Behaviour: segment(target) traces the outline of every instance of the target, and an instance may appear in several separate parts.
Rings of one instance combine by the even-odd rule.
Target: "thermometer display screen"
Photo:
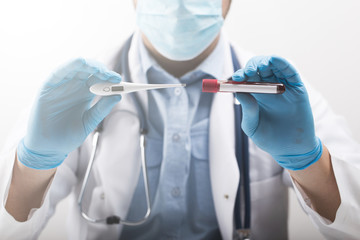
[[[111,89],[112,92],[119,92],[124,91],[124,87],[122,86],[112,86]]]

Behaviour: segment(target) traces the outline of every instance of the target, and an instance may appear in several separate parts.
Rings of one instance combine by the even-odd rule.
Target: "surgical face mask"
[[[183,61],[192,59],[201,54],[215,39],[219,33],[223,24],[222,9],[222,0],[138,0],[137,5],[137,23],[141,31],[148,38],[150,42],[160,54],[169,59],[179,61]]]

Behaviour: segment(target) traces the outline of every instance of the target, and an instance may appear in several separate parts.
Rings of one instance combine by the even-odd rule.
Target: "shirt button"
[[[181,138],[179,134],[176,133],[175,135],[174,133],[172,138],[174,142],[178,142],[180,139]]]
[[[180,89],[182,88],[177,87],[178,88],[175,88],[174,93],[177,97],[178,96],[180,95],[182,90]]]
[[[181,191],[179,187],[176,187],[172,189],[171,193],[173,197],[179,197],[181,195]]]

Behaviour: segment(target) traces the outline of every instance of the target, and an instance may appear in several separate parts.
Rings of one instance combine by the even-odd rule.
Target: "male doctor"
[[[205,78],[225,79],[231,76],[236,81],[257,81],[280,82],[286,85],[286,91],[283,95],[235,94],[243,110],[242,129],[249,138],[251,203],[251,239],[287,239],[287,186],[293,187],[302,206],[322,234],[330,239],[357,239],[360,235],[360,180],[360,148],[351,138],[342,119],[334,114],[320,94],[304,83],[292,65],[280,57],[253,57],[230,43],[221,28],[232,0],[135,0],[138,28],[131,38],[125,61],[117,55],[107,68],[92,61],[77,59],[59,68],[47,80],[40,91],[31,111],[26,130],[15,138],[13,146],[3,152],[0,163],[0,239],[36,239],[60,201],[71,193],[74,199],[68,228],[70,239],[232,239],[234,235],[234,204],[240,177],[235,155],[234,99],[232,94],[201,93],[201,80]],[[140,226],[109,225],[89,222],[82,218],[76,202],[92,149],[93,130],[102,122],[102,131],[83,204],[84,211],[95,219],[115,215],[131,220],[141,218],[146,209],[140,171],[140,123],[144,120],[147,128],[145,153],[149,170],[150,197],[153,210],[148,220]],[[139,103],[127,95],[96,98],[88,89],[94,83],[129,81],[145,83],[187,83],[186,89],[170,89],[141,93]],[[234,49],[242,69],[233,69],[232,49]],[[137,104],[142,105],[145,114],[140,114]],[[124,66],[129,68],[129,73],[123,74]]]

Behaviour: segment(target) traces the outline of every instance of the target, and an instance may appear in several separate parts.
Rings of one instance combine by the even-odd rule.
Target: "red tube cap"
[[[219,84],[217,79],[203,79],[202,90],[204,92],[210,92],[214,93],[218,92],[220,88],[220,84]]]

